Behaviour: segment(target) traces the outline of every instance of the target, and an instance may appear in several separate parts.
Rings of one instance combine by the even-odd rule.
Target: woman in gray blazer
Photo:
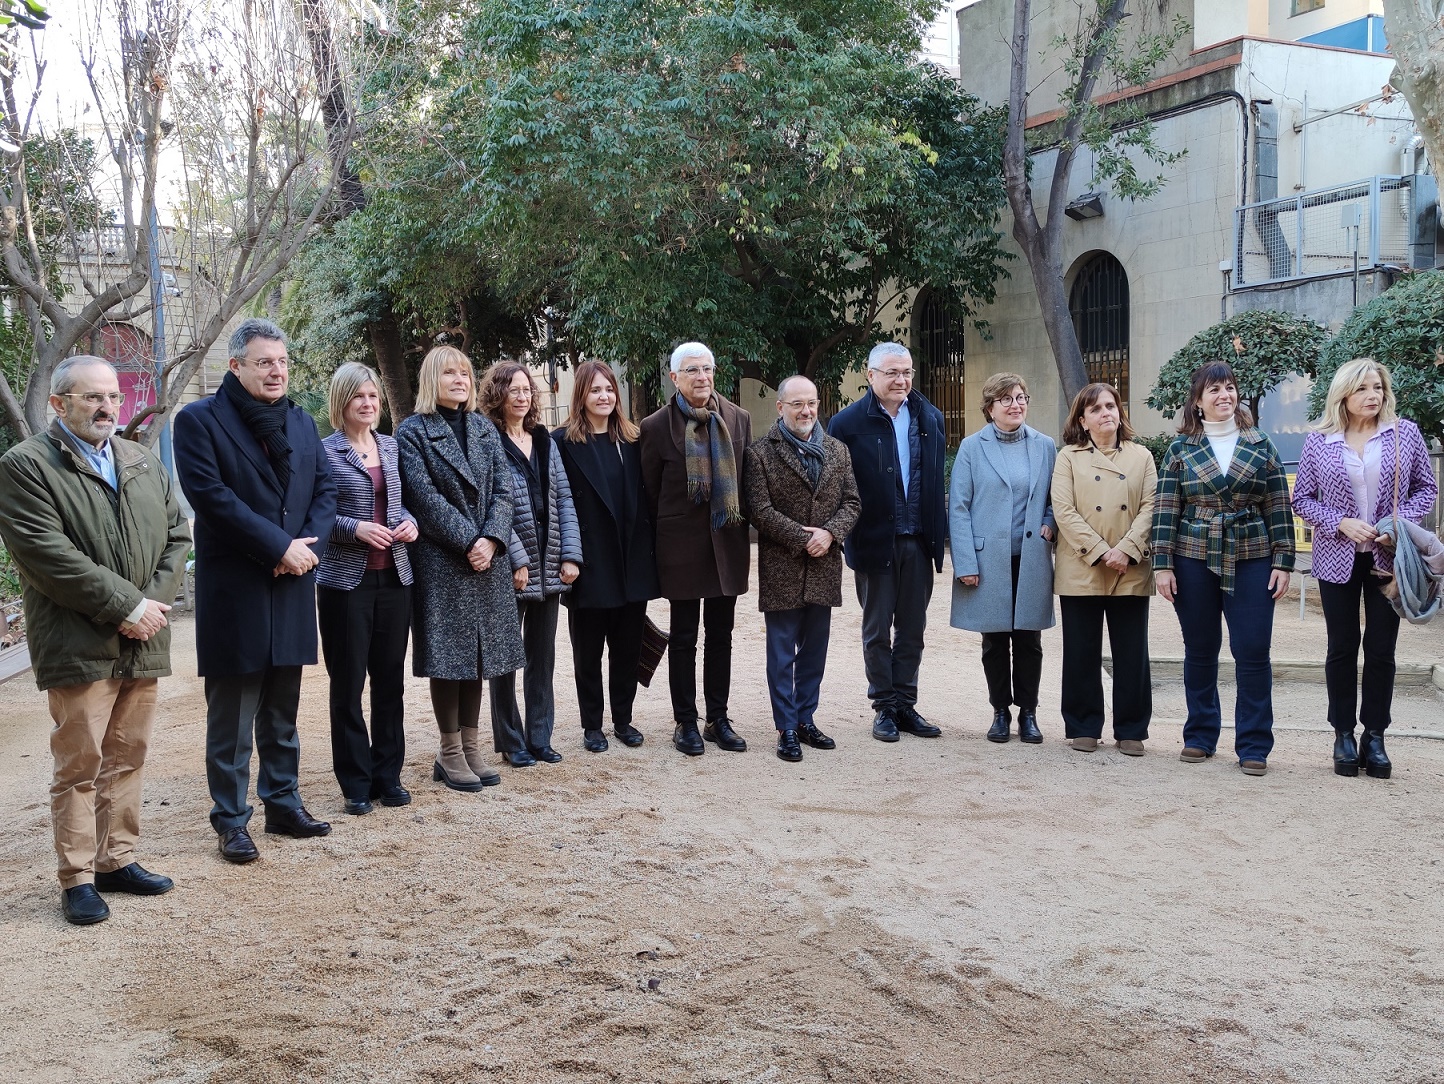
[[[950,498],[950,540],[954,569],[951,626],[982,633],[982,659],[994,716],[987,738],[997,743],[1010,740],[1011,704],[1019,707],[1018,732],[1022,741],[1036,743],[1043,741],[1036,718],[1042,663],[1041,631],[1054,625],[1052,545],[1055,527],[1049,495],[1056,454],[1054,440],[1024,424],[1029,398],[1023,377],[1001,372],[984,382],[982,409],[990,424],[962,442],[953,467]]]
[[[457,348],[442,345],[429,351],[419,371],[416,412],[397,427],[402,481],[408,506],[418,523],[421,535],[410,549],[416,579],[413,592],[414,674],[430,679],[431,700],[440,732],[441,749],[433,768],[433,778],[452,789],[472,792],[501,781],[498,773],[487,765],[479,737],[479,715],[485,680],[515,671],[525,663],[506,548],[511,536],[513,514],[510,472],[494,425],[474,412],[475,388],[470,360]]]
[[[555,719],[553,685],[555,642],[561,596],[578,577],[582,560],[580,533],[567,474],[555,442],[541,422],[536,386],[526,367],[511,359],[494,364],[481,379],[480,410],[496,425],[511,473],[514,511],[508,556],[513,578],[525,656],[524,678],[525,722],[517,705],[514,672],[490,680],[491,715],[495,747],[512,767],[532,766],[539,760],[552,764],[563,759],[550,745]]]

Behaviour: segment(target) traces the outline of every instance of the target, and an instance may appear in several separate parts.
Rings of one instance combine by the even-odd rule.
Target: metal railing
[[[1412,212],[1413,176],[1377,176],[1362,180],[1235,208],[1233,285],[1241,287],[1346,273],[1358,266],[1361,270],[1391,263],[1406,268],[1410,263],[1410,220]]]

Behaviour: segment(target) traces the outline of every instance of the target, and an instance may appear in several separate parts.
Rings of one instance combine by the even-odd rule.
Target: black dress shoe
[[[1037,724],[1036,717],[1036,709],[1028,708],[1020,708],[1018,723],[1018,728],[1020,740],[1027,743],[1035,744],[1043,742],[1043,736]]]
[[[346,814],[357,816],[366,815],[374,811],[374,807],[369,799],[354,799],[346,798],[344,801],[344,810]]]
[[[64,916],[68,922],[78,925],[94,924],[105,920],[111,915],[108,906],[99,894],[95,886],[91,884],[82,884],[62,891],[62,903]]]
[[[412,797],[409,791],[398,783],[376,789],[372,796],[384,806],[389,807],[400,807],[411,804]]]
[[[292,808],[266,809],[264,831],[269,834],[279,834],[297,838],[307,838],[325,836],[331,833],[331,824],[316,819],[302,806]]]
[[[534,748],[530,748],[529,751],[535,760],[545,762],[551,764],[561,762],[563,758],[561,754],[557,752],[547,744],[546,746]]]
[[[673,744],[677,750],[689,756],[702,756],[706,749],[695,722],[687,723],[677,723],[674,731]]]
[[[896,742],[900,740],[897,721],[894,711],[891,707],[886,707],[877,711],[872,728],[872,734],[875,739],[885,742]]]
[[[895,709],[896,724],[898,729],[920,737],[931,738],[941,736],[941,729],[935,725],[931,724],[916,711],[915,707],[908,705]]]
[[[1360,750],[1360,760],[1368,777],[1387,779],[1391,777],[1392,765],[1384,746],[1384,735],[1383,731],[1365,730]]]
[[[506,751],[503,755],[506,762],[512,767],[519,768],[536,765],[536,758],[527,750]]]
[[[988,741],[999,743],[1007,743],[1010,739],[1010,733],[1011,715],[1009,709],[1005,707],[995,709],[993,721],[986,735]]]
[[[630,724],[619,724],[614,727],[615,735],[625,746],[633,748],[640,747],[644,741],[644,736],[640,731]]]
[[[814,722],[801,723],[797,729],[798,735],[801,742],[816,749],[825,750],[831,750],[836,748],[836,742],[829,736],[819,730]]]
[[[746,741],[735,732],[729,719],[724,716],[715,720],[709,720],[704,727],[702,734],[703,738],[716,744],[725,751],[738,752],[746,751],[747,747]]]
[[[803,754],[799,742],[798,730],[794,729],[779,730],[776,753],[779,759],[789,762],[800,762]]]
[[[136,862],[111,872],[95,873],[95,888],[101,892],[120,892],[138,895],[160,895],[169,891],[175,886],[171,878],[149,872]]]
[[[588,752],[598,753],[607,751],[609,747],[608,740],[601,730],[584,730],[584,747]]]
[[[259,858],[259,853],[246,827],[240,826],[219,833],[219,852],[225,860],[238,864],[246,864]]]
[[[1359,750],[1351,728],[1347,731],[1337,729],[1333,752],[1334,773],[1338,775],[1352,777],[1357,777],[1360,765]]]

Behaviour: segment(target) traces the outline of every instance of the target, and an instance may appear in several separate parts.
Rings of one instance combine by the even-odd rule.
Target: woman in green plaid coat
[[[1263,776],[1273,744],[1270,645],[1275,601],[1287,591],[1294,559],[1294,539],[1287,481],[1278,451],[1241,403],[1231,367],[1214,361],[1195,371],[1180,423],[1180,435],[1170,446],[1161,468],[1152,524],[1153,565],[1158,593],[1175,606],[1185,645],[1184,678],[1188,715],[1184,730],[1183,762],[1199,764],[1214,755],[1222,728],[1217,681],[1223,622],[1227,622],[1236,675],[1235,751],[1244,774]]]

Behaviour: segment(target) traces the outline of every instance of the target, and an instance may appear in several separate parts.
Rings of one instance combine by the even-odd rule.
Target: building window
[[[963,438],[965,427],[964,404],[964,340],[962,323],[953,309],[929,289],[920,299],[915,310],[915,337],[914,364],[917,369],[916,384],[919,391],[943,413],[948,447],[955,447]]]
[[[1120,262],[1108,252],[1098,252],[1087,258],[1078,272],[1070,292],[1069,309],[1090,382],[1106,382],[1116,387],[1125,406],[1129,403],[1129,349],[1130,327],[1129,290],[1127,276]]]
[[[1325,6],[1325,0],[1292,0],[1291,16],[1296,16],[1305,13],[1324,8]]]

